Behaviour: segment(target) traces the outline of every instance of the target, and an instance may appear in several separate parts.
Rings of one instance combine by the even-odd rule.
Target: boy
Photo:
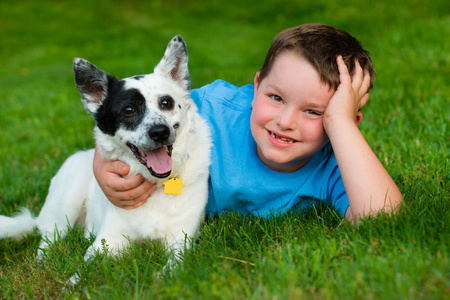
[[[331,203],[338,212],[348,220],[355,220],[382,210],[392,213],[402,200],[402,196],[398,188],[370,148],[357,127],[362,120],[361,108],[367,103],[374,78],[374,71],[368,54],[352,36],[332,26],[319,24],[305,24],[284,30],[275,37],[262,68],[254,77],[254,86],[248,85],[239,88],[219,80],[193,91],[191,95],[198,107],[200,113],[211,127],[214,146],[212,150],[207,215],[231,210],[268,216],[272,213],[282,213],[292,209],[302,209],[317,201]],[[138,176],[131,178],[123,178],[128,172],[128,167],[120,162],[105,162],[97,153],[94,162],[94,172],[99,184],[111,202],[117,206],[130,209],[141,205],[150,196],[155,187]]]

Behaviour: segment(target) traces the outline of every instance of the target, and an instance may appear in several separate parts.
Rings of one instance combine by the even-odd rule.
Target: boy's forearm
[[[402,195],[397,186],[376,156],[366,141],[356,125],[352,120],[328,120],[327,133],[330,139],[337,161],[350,204],[350,213],[345,215],[350,218],[359,218],[382,211],[391,212],[398,206],[402,199]]]

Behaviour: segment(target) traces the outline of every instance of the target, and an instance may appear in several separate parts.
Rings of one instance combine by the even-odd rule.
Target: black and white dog
[[[64,237],[67,233],[66,226],[83,225],[88,236],[91,231],[97,237],[84,256],[86,260],[97,251],[103,251],[102,239],[109,245],[108,253],[117,253],[128,245],[129,241],[146,238],[164,239],[177,258],[188,244],[185,238],[195,236],[201,223],[207,201],[211,140],[208,127],[197,111],[197,107],[190,97],[187,47],[180,36],[176,36],[169,43],[162,59],[151,74],[118,80],[85,60],[76,57],[73,65],[77,87],[81,94],[84,107],[94,117],[96,124],[94,131],[98,152],[107,160],[122,160],[131,167],[130,176],[140,173],[148,180],[157,184],[157,188],[145,204],[133,210],[124,210],[112,205],[98,185],[93,175],[92,167],[94,150],[82,151],[70,156],[53,179],[44,205],[38,217],[34,219],[28,210],[22,208],[22,213],[13,217],[0,216],[0,238],[10,237],[19,238],[37,227],[42,237],[38,256],[57,236]],[[167,193],[169,180],[182,185],[178,190]]]

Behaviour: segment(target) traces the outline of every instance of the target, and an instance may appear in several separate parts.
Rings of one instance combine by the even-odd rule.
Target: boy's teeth
[[[280,141],[287,143],[294,143],[294,140],[287,138],[280,137],[276,136],[273,132],[271,132],[271,136]]]

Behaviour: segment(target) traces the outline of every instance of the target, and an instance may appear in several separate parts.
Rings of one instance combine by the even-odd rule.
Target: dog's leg
[[[162,270],[162,274],[167,277],[171,276],[172,272],[176,267],[177,265],[183,261],[183,255],[190,247],[191,239],[188,235],[184,234],[182,238],[171,240],[172,239],[167,240],[168,249],[169,253],[169,258],[167,262],[164,266]]]
[[[129,243],[128,239],[124,236],[116,236],[115,238],[107,237],[100,235],[94,242],[87,250],[85,254],[84,259],[86,261],[88,260],[97,253],[103,253],[105,252],[109,254],[115,255],[119,254],[121,250],[127,247]]]
[[[130,220],[126,217],[130,215],[130,212],[123,210],[112,205],[111,203],[107,202],[103,208],[102,222],[97,223],[94,225],[99,226],[95,241],[93,243],[88,249],[85,255],[85,261],[87,260],[97,252],[101,253],[106,252],[109,254],[115,255],[120,254],[120,251],[129,245],[129,241],[137,238],[136,232],[130,228]]]
[[[95,240],[91,246],[89,246],[84,256],[84,260],[85,262],[89,260],[97,253],[105,253],[109,254],[114,255],[120,254],[120,251],[125,248],[129,245],[129,238],[126,236],[119,233],[119,229],[116,226],[120,227],[120,219],[118,222],[112,223],[105,222],[102,227],[99,231]],[[80,280],[80,276],[78,272],[77,272],[65,283],[69,286],[76,286]],[[114,220],[109,215],[104,217],[109,220]]]
[[[38,252],[38,257],[42,257],[42,250],[52,243],[58,238],[64,238],[67,234],[67,226],[73,227],[77,222],[84,223],[83,216],[83,209],[85,202],[89,195],[93,178],[92,164],[94,151],[90,150],[77,153],[68,158],[51,182],[49,192],[44,205],[36,221],[37,226],[42,236],[42,238]]]

